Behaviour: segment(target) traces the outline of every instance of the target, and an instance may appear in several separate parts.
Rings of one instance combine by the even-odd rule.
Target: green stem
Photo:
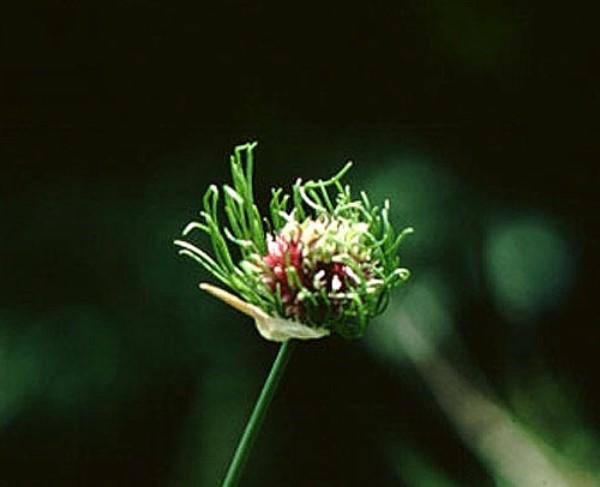
[[[257,401],[231,462],[225,478],[221,487],[235,487],[238,483],[245,463],[264,419],[267,410],[276,390],[290,357],[294,344],[291,339],[281,344],[279,351]]]

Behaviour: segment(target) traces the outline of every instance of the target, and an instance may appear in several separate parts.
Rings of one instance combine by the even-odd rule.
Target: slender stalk
[[[244,466],[265,416],[267,410],[276,390],[290,357],[293,348],[295,344],[291,339],[282,343],[271,369],[262,389],[253,411],[248,421],[243,434],[239,442],[221,487],[235,487],[238,483]]]

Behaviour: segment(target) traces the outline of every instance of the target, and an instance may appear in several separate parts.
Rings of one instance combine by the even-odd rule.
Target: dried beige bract
[[[317,339],[330,335],[330,331],[325,328],[313,328],[294,321],[284,319],[270,316],[255,305],[246,302],[234,295],[222,289],[207,283],[201,283],[199,287],[241,312],[254,319],[258,331],[265,339],[277,342],[284,342],[293,338],[302,340]]]

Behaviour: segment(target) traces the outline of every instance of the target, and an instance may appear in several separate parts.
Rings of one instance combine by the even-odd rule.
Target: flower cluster
[[[383,280],[374,276],[382,273],[381,264],[371,258],[371,250],[366,243],[368,225],[363,222],[353,222],[341,217],[335,218],[323,214],[316,219],[310,218],[298,223],[292,216],[277,235],[267,235],[267,254],[263,256],[255,254],[250,259],[255,265],[253,270],[261,275],[263,281],[271,291],[279,296],[282,306],[284,317],[314,324],[335,322],[343,314],[343,310],[351,305],[354,294],[360,291],[361,283],[365,280],[366,293],[376,293]]]
[[[361,336],[369,320],[386,308],[391,289],[407,279],[410,273],[399,265],[397,251],[404,237],[413,231],[410,227],[397,234],[388,220],[389,202],[380,207],[372,206],[366,194],[361,191],[359,199],[353,200],[349,186],[342,185],[341,179],[350,167],[350,162],[332,179],[294,183],[291,195],[283,193],[282,189],[273,190],[270,206],[270,220],[262,219],[253,199],[252,180],[254,143],[237,147],[231,159],[233,186],[224,185],[223,192],[225,200],[224,211],[229,227],[221,227],[217,207],[220,192],[213,184],[204,196],[203,222],[191,222],[183,232],[184,237],[197,228],[210,235],[214,258],[186,240],[176,240],[181,253],[192,257],[241,298],[227,297],[227,293],[207,284],[204,288],[255,318],[261,334],[272,340],[274,336],[286,338],[317,338],[333,331],[347,337]],[[240,249],[241,259],[238,265],[234,264],[229,248],[230,243]],[[260,326],[266,321],[265,316],[274,318],[268,329]],[[282,329],[289,325],[291,331],[282,333]],[[264,222],[270,230],[264,231]]]

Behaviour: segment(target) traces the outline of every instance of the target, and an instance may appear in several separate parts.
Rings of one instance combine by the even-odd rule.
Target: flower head
[[[398,267],[397,251],[404,237],[413,231],[408,227],[397,235],[388,219],[389,201],[381,207],[372,207],[366,193],[360,192],[360,199],[352,200],[350,187],[341,183],[342,176],[352,167],[350,162],[337,175],[326,181],[296,181],[290,196],[280,189],[273,190],[270,205],[270,220],[262,219],[253,199],[252,180],[254,143],[237,147],[231,159],[233,186],[224,185],[225,213],[230,227],[221,227],[217,210],[219,191],[213,184],[205,194],[201,222],[192,222],[183,230],[184,237],[197,228],[210,235],[215,258],[188,242],[177,239],[180,252],[193,258],[243,299],[210,285],[203,284],[203,288],[254,318],[261,335],[280,342],[290,338],[319,338],[333,331],[349,338],[362,335],[369,319],[383,311],[386,307],[391,289],[408,278],[409,270]],[[231,244],[239,248],[241,256],[239,264],[234,264],[229,248]],[[269,231],[265,231],[262,223],[268,224]]]

